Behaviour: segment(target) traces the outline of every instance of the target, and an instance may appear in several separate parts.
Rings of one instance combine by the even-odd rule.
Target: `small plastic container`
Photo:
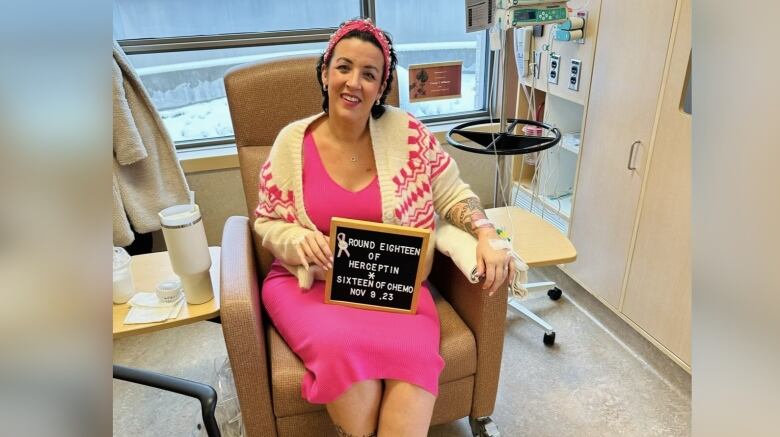
[[[113,247],[113,302],[116,304],[122,304],[127,302],[136,292],[134,286],[130,265],[132,260],[129,254],[121,247]]]
[[[523,134],[527,136],[542,136],[543,134],[543,128],[537,126],[531,125],[524,125],[522,128]]]
[[[178,301],[181,297],[183,293],[181,281],[178,279],[171,279],[158,283],[156,289],[156,295],[160,302],[171,303]]]

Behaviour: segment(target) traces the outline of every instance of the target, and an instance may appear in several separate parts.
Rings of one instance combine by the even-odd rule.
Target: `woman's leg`
[[[397,380],[385,380],[385,388],[380,411],[378,437],[388,436],[427,436],[436,397],[429,392],[413,384]]]
[[[368,380],[355,383],[338,398],[325,406],[337,430],[340,437],[363,437],[376,436],[380,403],[382,399],[382,380]]]

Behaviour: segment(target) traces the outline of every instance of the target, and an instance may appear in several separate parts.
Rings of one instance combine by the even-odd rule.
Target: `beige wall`
[[[224,224],[228,217],[235,215],[247,216],[247,214],[240,174],[238,167],[211,171],[187,172],[186,177],[191,190],[196,192],[196,201],[200,207],[208,243],[211,246],[221,246],[222,230]],[[166,251],[162,233],[158,231],[153,234],[153,251]]]
[[[457,163],[463,180],[470,185],[472,190],[477,194],[482,203],[483,207],[492,207],[493,203],[493,198],[495,167],[496,158],[492,156],[475,154],[463,151],[450,146],[441,134],[440,142],[445,150],[450,154]]]
[[[196,191],[196,200],[201,209],[208,243],[213,246],[220,246],[223,226],[228,217],[235,215],[247,216],[247,211],[240,174],[237,168],[191,173],[186,175],[191,190]]]

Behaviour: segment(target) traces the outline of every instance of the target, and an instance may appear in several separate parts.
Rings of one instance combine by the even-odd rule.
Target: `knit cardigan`
[[[410,114],[400,109],[388,106],[384,114],[378,119],[369,118],[369,128],[375,157],[384,223],[435,230],[435,212],[443,216],[457,203],[476,196],[460,178],[457,164],[422,123]],[[315,269],[306,270],[300,265],[295,248],[302,238],[316,229],[303,204],[302,149],[304,133],[311,124],[325,114],[321,113],[292,123],[282,129],[275,140],[267,160],[261,168],[259,179],[259,202],[255,212],[254,229],[262,239],[262,244],[292,273],[298,277],[300,287],[309,288],[319,271]],[[435,245],[433,231],[426,255],[424,277],[430,272]]]

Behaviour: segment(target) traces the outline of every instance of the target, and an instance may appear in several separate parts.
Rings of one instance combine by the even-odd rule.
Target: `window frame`
[[[327,42],[337,27],[263,32],[169,37],[126,39],[116,41],[128,56],[138,54],[149,54],[218,49],[226,49],[247,47],[278,46],[294,44]],[[496,60],[489,48],[489,39],[486,34],[485,43],[485,79],[483,83],[484,109],[452,114],[420,117],[421,121],[429,125],[447,124],[461,121],[462,122],[489,116],[488,106],[495,108],[495,98],[490,98],[489,90],[495,79],[496,70],[495,65]],[[175,141],[176,150],[183,150],[235,144],[235,136],[225,136],[206,139]],[[375,0],[360,0],[360,16],[376,22],[376,13]],[[487,29],[480,31],[487,33]]]

